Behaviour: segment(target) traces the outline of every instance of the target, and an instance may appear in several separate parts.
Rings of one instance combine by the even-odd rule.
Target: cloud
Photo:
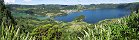
[[[24,2],[29,2],[33,0],[31,0],[24,0]]]
[[[4,0],[6,4],[7,3],[14,3],[16,1],[14,0]]]

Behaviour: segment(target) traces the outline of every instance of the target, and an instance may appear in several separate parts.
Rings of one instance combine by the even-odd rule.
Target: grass
[[[63,39],[68,40],[138,40],[139,39],[138,35],[139,37],[139,32],[138,30],[137,32],[138,28],[139,23],[138,25],[139,21],[137,20],[139,17],[138,16],[139,14],[133,13],[131,15],[126,17],[115,19],[109,20],[105,20],[100,22],[96,24],[91,24],[90,26],[86,26],[87,28],[88,29],[84,29],[84,30],[80,32],[81,34],[74,32],[76,34],[69,34],[71,33],[64,34],[65,36],[64,35],[65,38]]]
[[[47,24],[48,23],[41,25],[42,23],[40,25],[40,26],[36,27],[31,31],[23,32],[24,27],[16,26],[9,25],[9,26],[4,24],[4,20],[2,23],[0,27],[1,27],[0,30],[1,28],[0,33],[1,33],[0,36],[0,40],[137,40],[139,39],[138,35],[139,37],[138,24],[139,26],[138,22],[139,24],[138,17],[139,19],[139,14],[136,14],[134,13],[129,16],[121,18],[114,19],[108,20],[104,20],[98,23],[94,24],[90,24],[83,22],[77,22],[75,21],[67,23],[63,22],[57,22],[46,21],[44,22],[49,22],[51,23]],[[25,28],[29,29],[28,27]],[[35,23],[37,22],[32,22]],[[22,25],[24,25],[23,23]],[[36,24],[38,25],[40,24]]]
[[[10,26],[5,25],[4,27],[4,25],[3,21],[0,27],[1,27],[0,30],[1,28],[0,33],[1,33],[0,36],[0,40],[35,40],[35,38],[31,36],[30,37],[30,33],[25,34],[27,33],[22,33],[20,28],[17,28],[16,30],[15,26],[10,25]]]

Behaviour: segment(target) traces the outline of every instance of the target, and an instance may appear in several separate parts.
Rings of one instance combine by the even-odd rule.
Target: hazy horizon
[[[139,2],[139,0],[73,0],[75,1],[67,0],[4,0],[6,4],[14,4],[27,5],[33,5],[46,4],[46,5],[49,4],[53,4],[66,5],[76,5],[80,4],[84,5],[97,4],[115,4],[126,3]]]

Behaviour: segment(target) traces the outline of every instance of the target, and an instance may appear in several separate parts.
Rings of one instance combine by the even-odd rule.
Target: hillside
[[[69,22],[57,21],[52,18],[49,18],[44,20],[40,20],[30,17],[14,17],[11,15],[13,11],[14,12],[18,12],[16,13],[24,12],[29,14],[32,15],[36,14],[44,15],[44,14],[40,12],[53,13],[57,16],[57,10],[59,13],[59,10],[75,10],[79,11],[87,8],[93,6],[91,5],[87,5],[89,6],[83,5],[51,5],[6,5],[5,7],[4,0],[0,0],[0,40],[139,40],[139,17],[138,8],[138,3],[132,3],[137,5],[125,4],[115,4],[115,6],[113,6],[110,4],[104,4],[96,5],[95,8],[125,8],[129,9],[129,8],[133,7],[134,10],[136,7],[136,11],[131,12],[131,15],[120,18],[112,19],[103,20],[99,22],[94,24],[90,24],[83,21],[83,17],[84,18],[86,17],[82,15],[77,17],[76,19],[71,22]],[[106,7],[108,6],[112,6],[110,7]],[[106,5],[108,5],[107,6],[103,6]],[[118,5],[120,6],[117,6]]]

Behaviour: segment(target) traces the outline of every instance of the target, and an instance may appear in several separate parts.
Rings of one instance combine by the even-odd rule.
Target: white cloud
[[[24,0],[24,2],[29,2],[33,0],[31,0]]]
[[[7,3],[14,3],[16,1],[14,0],[4,0],[6,4]]]

